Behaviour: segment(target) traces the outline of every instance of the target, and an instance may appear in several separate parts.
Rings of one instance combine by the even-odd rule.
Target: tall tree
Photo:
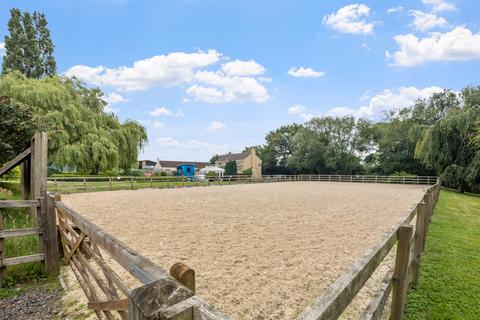
[[[54,45],[51,39],[50,32],[48,28],[48,23],[43,13],[34,12],[33,17],[35,23],[35,27],[37,34],[41,60],[42,72],[43,76],[53,76],[57,74],[56,62],[54,56]]]
[[[19,9],[12,8],[10,11],[11,16],[8,22],[8,27],[9,35],[6,35],[4,39],[5,45],[5,52],[3,57],[2,72],[4,74],[17,70],[23,73],[25,72],[24,63],[24,59],[23,48],[24,38],[25,34],[22,22],[22,15]]]
[[[40,78],[56,75],[56,63],[53,54],[54,47],[50,36],[50,32],[47,27],[47,21],[43,13],[34,12],[32,17],[29,12],[22,12],[17,9],[11,9],[11,16],[8,23],[9,35],[5,35],[5,53],[3,60],[2,73],[5,74],[14,71],[18,71],[30,78]]]
[[[41,60],[39,43],[37,39],[37,32],[35,29],[34,23],[30,13],[24,11],[22,17],[24,32],[23,42],[22,46],[23,50],[24,68],[23,72],[27,77],[32,78],[40,78],[43,73],[42,62]]]

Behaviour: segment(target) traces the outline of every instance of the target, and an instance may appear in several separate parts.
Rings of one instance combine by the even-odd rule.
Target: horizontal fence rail
[[[349,305],[354,298],[393,247],[397,244],[397,249],[394,269],[387,272],[377,292],[362,314],[361,319],[381,319],[384,314],[384,309],[389,296],[391,294],[391,302],[390,319],[396,320],[402,319],[405,305],[406,295],[409,284],[415,285],[418,280],[421,254],[422,254],[429,223],[440,192],[440,182],[438,179],[436,184],[427,189],[421,201],[401,219],[373,246],[359,259],[355,262],[351,268],[343,274],[319,297],[300,314],[297,319],[302,320],[310,320],[337,319]],[[415,229],[410,223],[415,217]]]
[[[251,176],[245,175],[241,175],[206,177],[161,176],[143,177],[135,177],[131,176],[123,177],[52,177],[48,178],[48,187],[50,191],[60,193],[93,192],[97,191],[120,190],[128,189],[133,190],[145,188],[172,188],[202,186],[223,185],[253,183],[287,182],[292,181],[352,182],[353,183],[371,183],[404,184],[431,185],[436,184],[437,176],[403,176],[361,175],[323,175],[303,174],[301,175],[263,175],[261,179],[255,179]]]
[[[98,318],[139,320],[158,319],[193,320],[193,319],[204,320],[214,319],[223,320],[229,319],[226,315],[216,310],[194,292],[194,286],[189,288],[185,286],[191,284],[194,279],[190,278],[184,283],[184,276],[190,269],[177,271],[176,276],[172,276],[172,269],[170,274],[139,253],[130,248],[114,237],[108,234],[61,201],[58,195],[56,205],[62,244],[64,252],[64,261],[71,265],[72,270],[89,301],[88,308],[93,309]],[[120,267],[124,269],[140,283],[140,287],[132,288],[112,267],[112,260]]]

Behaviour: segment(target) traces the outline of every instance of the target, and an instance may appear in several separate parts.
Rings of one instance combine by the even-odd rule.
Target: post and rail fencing
[[[60,193],[71,193],[122,190],[136,190],[146,188],[174,188],[204,186],[227,185],[253,183],[287,182],[294,181],[313,181],[336,182],[376,183],[399,184],[421,184],[430,185],[436,183],[437,176],[396,176],[352,175],[322,175],[305,174],[301,175],[263,175],[261,179],[254,180],[251,176],[245,175],[238,175],[218,177],[208,177],[203,180],[178,176],[163,176],[141,177],[126,176],[118,177],[103,177],[99,176],[81,177],[52,177],[48,178],[48,186],[50,191]]]
[[[48,140],[47,134],[43,132],[37,132],[32,139],[31,146],[0,168],[0,176],[8,172],[17,166],[22,164],[22,180],[24,200],[0,200],[0,285],[7,276],[7,267],[16,265],[40,261],[43,263],[45,273],[48,275],[58,275],[59,271],[59,263],[57,233],[55,211],[55,204],[52,198],[47,196],[47,162]],[[35,235],[39,237],[39,253],[23,256],[11,257],[9,253],[5,251],[5,239],[19,237],[31,236]],[[16,229],[5,229],[4,221],[4,217],[5,210],[23,210],[24,212],[16,214],[22,214],[29,215],[30,219],[36,222],[36,227],[32,228]]]
[[[99,318],[104,317],[108,319],[149,319],[202,320],[229,319],[229,317],[216,309],[195,293],[195,275],[193,270],[180,263],[175,264],[168,272],[105,232],[64,203],[57,194],[56,206],[63,249],[64,262],[69,263],[89,302],[88,307],[93,310]],[[319,297],[297,317],[302,320],[338,318],[396,244],[397,249],[394,268],[387,273],[376,294],[362,313],[362,319],[379,319],[383,314],[388,299],[391,294],[391,304],[390,319],[401,319],[404,310],[406,293],[410,283],[415,284],[418,280],[420,261],[424,246],[427,229],[440,191],[440,181],[436,179],[436,183],[427,188],[421,201],[396,224],[347,271],[341,276]],[[305,175],[276,177],[274,181],[326,181],[365,182],[390,183],[413,183],[428,184],[432,182],[430,177],[403,178],[390,180],[386,177],[348,176],[324,176]],[[127,282],[124,274],[119,274],[119,269],[127,272],[137,283]],[[409,224],[415,218],[415,228]]]

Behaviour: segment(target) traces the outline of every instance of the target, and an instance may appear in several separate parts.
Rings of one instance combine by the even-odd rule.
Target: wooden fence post
[[[186,287],[193,292],[195,292],[195,271],[184,264],[180,262],[176,262],[170,269],[170,275],[185,286]]]
[[[0,262],[1,262],[6,258],[4,250],[4,238],[0,237]],[[0,266],[0,288],[2,284],[7,275],[7,270],[5,266]],[[2,231],[4,226],[3,213],[3,209],[0,208],[0,231]]]
[[[399,227],[399,238],[397,246],[395,269],[393,277],[392,302],[390,320],[398,320],[402,319],[404,311],[406,298],[406,293],[408,286],[408,276],[407,274],[408,270],[410,247],[413,230],[412,225],[403,225]]]
[[[193,292],[182,286],[172,278],[164,278],[162,279],[135,289],[130,292],[128,306],[129,320],[194,320],[194,314],[193,305],[186,308],[175,308],[174,306],[193,296]]]
[[[109,177],[109,186],[110,190],[113,190],[112,179],[112,177]]]
[[[84,178],[83,181],[84,191],[87,192],[88,190],[88,188],[86,182],[86,178]]]
[[[45,272],[47,275],[54,276],[59,274],[59,255],[56,222],[55,205],[55,201],[53,196],[48,195],[41,198],[41,224],[43,248],[44,258]]]
[[[413,258],[412,263],[411,274],[412,284],[414,287],[418,283],[420,264],[421,256],[423,249],[425,235],[425,221],[426,205],[423,201],[417,205],[415,236]]]

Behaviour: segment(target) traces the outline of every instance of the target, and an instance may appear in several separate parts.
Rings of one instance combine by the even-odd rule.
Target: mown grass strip
[[[480,319],[480,197],[461,194],[446,190],[442,190],[432,221],[427,238],[425,250],[421,263],[420,280],[416,288],[410,289],[408,293],[405,319]]]

